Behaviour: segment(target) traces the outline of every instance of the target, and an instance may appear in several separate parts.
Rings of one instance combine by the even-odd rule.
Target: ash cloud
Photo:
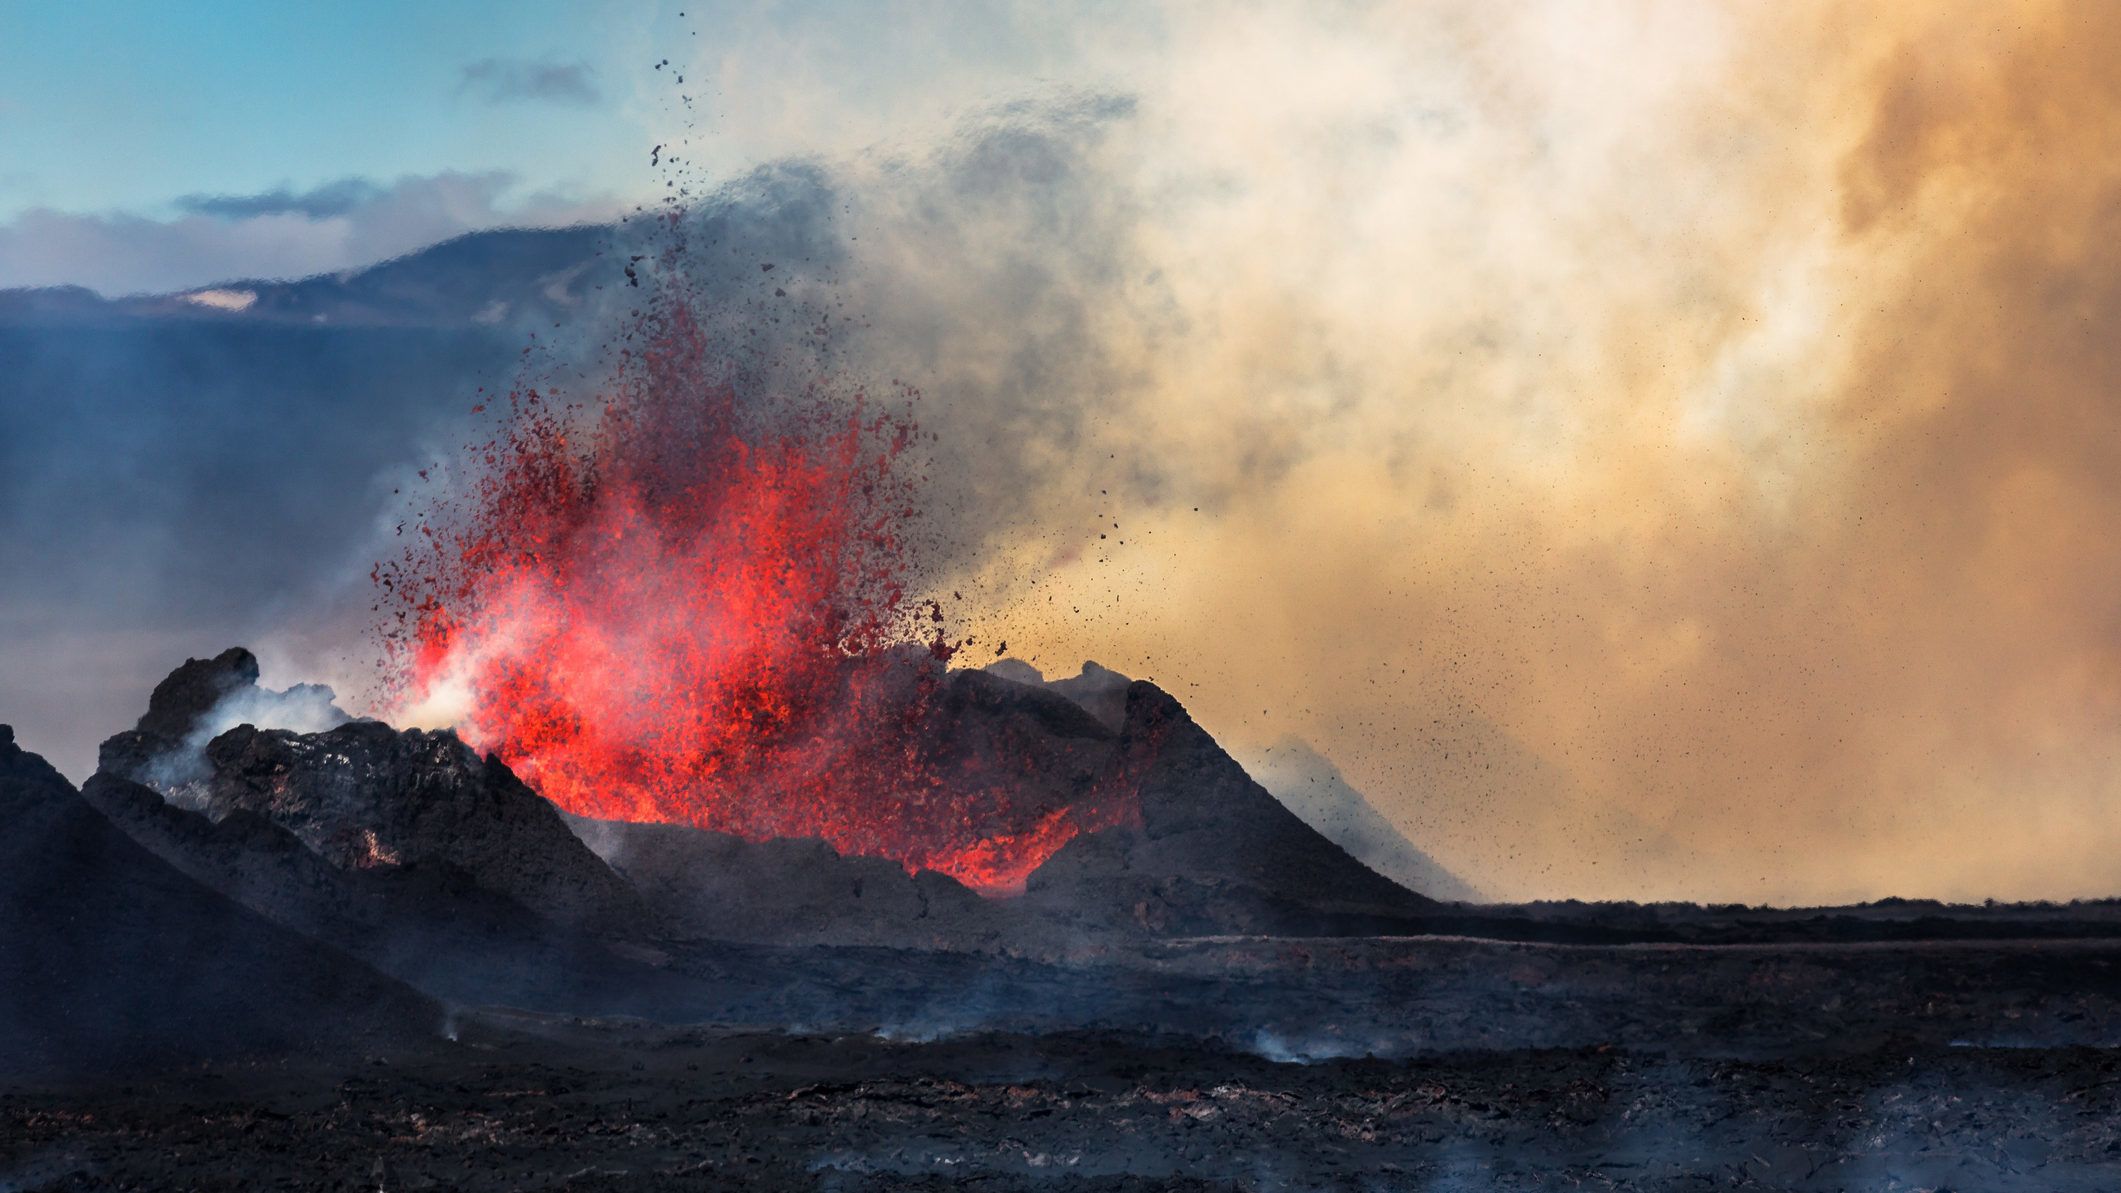
[[[1621,12],[1439,5],[1421,11],[1259,8],[1231,20],[1167,10],[1163,31],[1093,50],[1125,103],[1098,121],[1046,126],[1065,148],[1042,174],[984,170],[972,142],[944,137],[925,163],[855,161],[855,284],[911,302],[912,313],[873,298],[879,354],[930,384],[935,427],[973,427],[947,475],[974,549],[951,585],[974,594],[982,637],[1046,667],[1092,656],[1169,683],[1240,749],[1293,731],[1318,744],[1422,846],[1493,894],[1818,901],[1886,895],[2069,897],[2113,889],[2120,660],[2109,605],[2117,583],[2115,466],[2116,175],[2099,152],[2121,109],[2103,62],[2121,45],[2121,21],[2068,6],[2032,6],[2007,30],[1951,6],[1920,14],[1824,7],[1773,13],[1657,5]]]

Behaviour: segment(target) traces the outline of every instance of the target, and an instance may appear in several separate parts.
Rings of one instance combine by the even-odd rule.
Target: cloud
[[[180,197],[173,203],[181,212],[230,220],[272,215],[298,215],[314,220],[346,215],[385,198],[387,190],[370,180],[359,178],[345,178],[298,193],[285,186],[272,191],[248,195],[217,195],[195,194]]]
[[[594,70],[583,62],[566,63],[498,58],[488,58],[466,65],[461,72],[458,93],[476,96],[489,103],[540,101],[580,106],[596,105],[602,98]]]
[[[302,277],[366,266],[472,230],[501,226],[562,226],[610,216],[617,202],[547,194],[520,195],[510,174],[446,172],[383,183],[349,178],[299,193],[286,188],[260,194],[183,197],[176,218],[156,219],[122,213],[82,214],[35,207],[0,225],[0,287],[84,285],[108,295],[183,290],[233,280]]]

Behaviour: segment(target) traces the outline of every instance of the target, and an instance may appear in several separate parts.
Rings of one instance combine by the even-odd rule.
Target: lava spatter
[[[1062,807],[1018,796],[1005,759],[970,768],[940,764],[927,729],[951,645],[941,607],[913,598],[918,482],[908,460],[915,428],[905,414],[819,384],[791,394],[746,388],[689,304],[667,299],[643,315],[608,393],[578,405],[527,388],[512,395],[498,436],[471,452],[469,491],[437,500],[418,524],[415,546],[373,574],[384,596],[387,684],[401,710],[442,707],[474,746],[494,752],[549,799],[578,815],[682,823],[754,837],[819,837],[841,850],[943,871],[989,893],[1020,888],[1025,875],[1076,833],[1129,818],[1127,801],[1103,796]]]

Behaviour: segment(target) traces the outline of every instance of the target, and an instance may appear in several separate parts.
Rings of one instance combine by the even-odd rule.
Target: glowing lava
[[[940,607],[907,597],[914,484],[902,466],[914,429],[904,418],[816,389],[792,396],[742,393],[689,307],[669,302],[649,315],[609,394],[587,406],[562,406],[532,390],[512,395],[502,434],[473,453],[470,492],[435,504],[403,557],[374,571],[387,610],[386,661],[402,707],[448,702],[466,740],[502,759],[556,804],[580,815],[684,823],[751,837],[818,836],[840,849],[940,870],[986,892],[1008,891],[1071,836],[1133,815],[1124,798],[1086,798],[1061,806],[1013,781],[1008,764],[937,761],[934,704],[949,653]]]

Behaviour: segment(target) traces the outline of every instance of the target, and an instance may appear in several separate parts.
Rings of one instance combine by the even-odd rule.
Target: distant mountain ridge
[[[581,308],[594,287],[626,285],[625,264],[605,256],[616,230],[601,224],[557,229],[498,229],[469,233],[370,266],[298,279],[232,279],[173,292],[108,298],[82,287],[0,289],[0,323],[72,323],[156,319],[228,323],[354,326],[494,327],[564,316]]]

